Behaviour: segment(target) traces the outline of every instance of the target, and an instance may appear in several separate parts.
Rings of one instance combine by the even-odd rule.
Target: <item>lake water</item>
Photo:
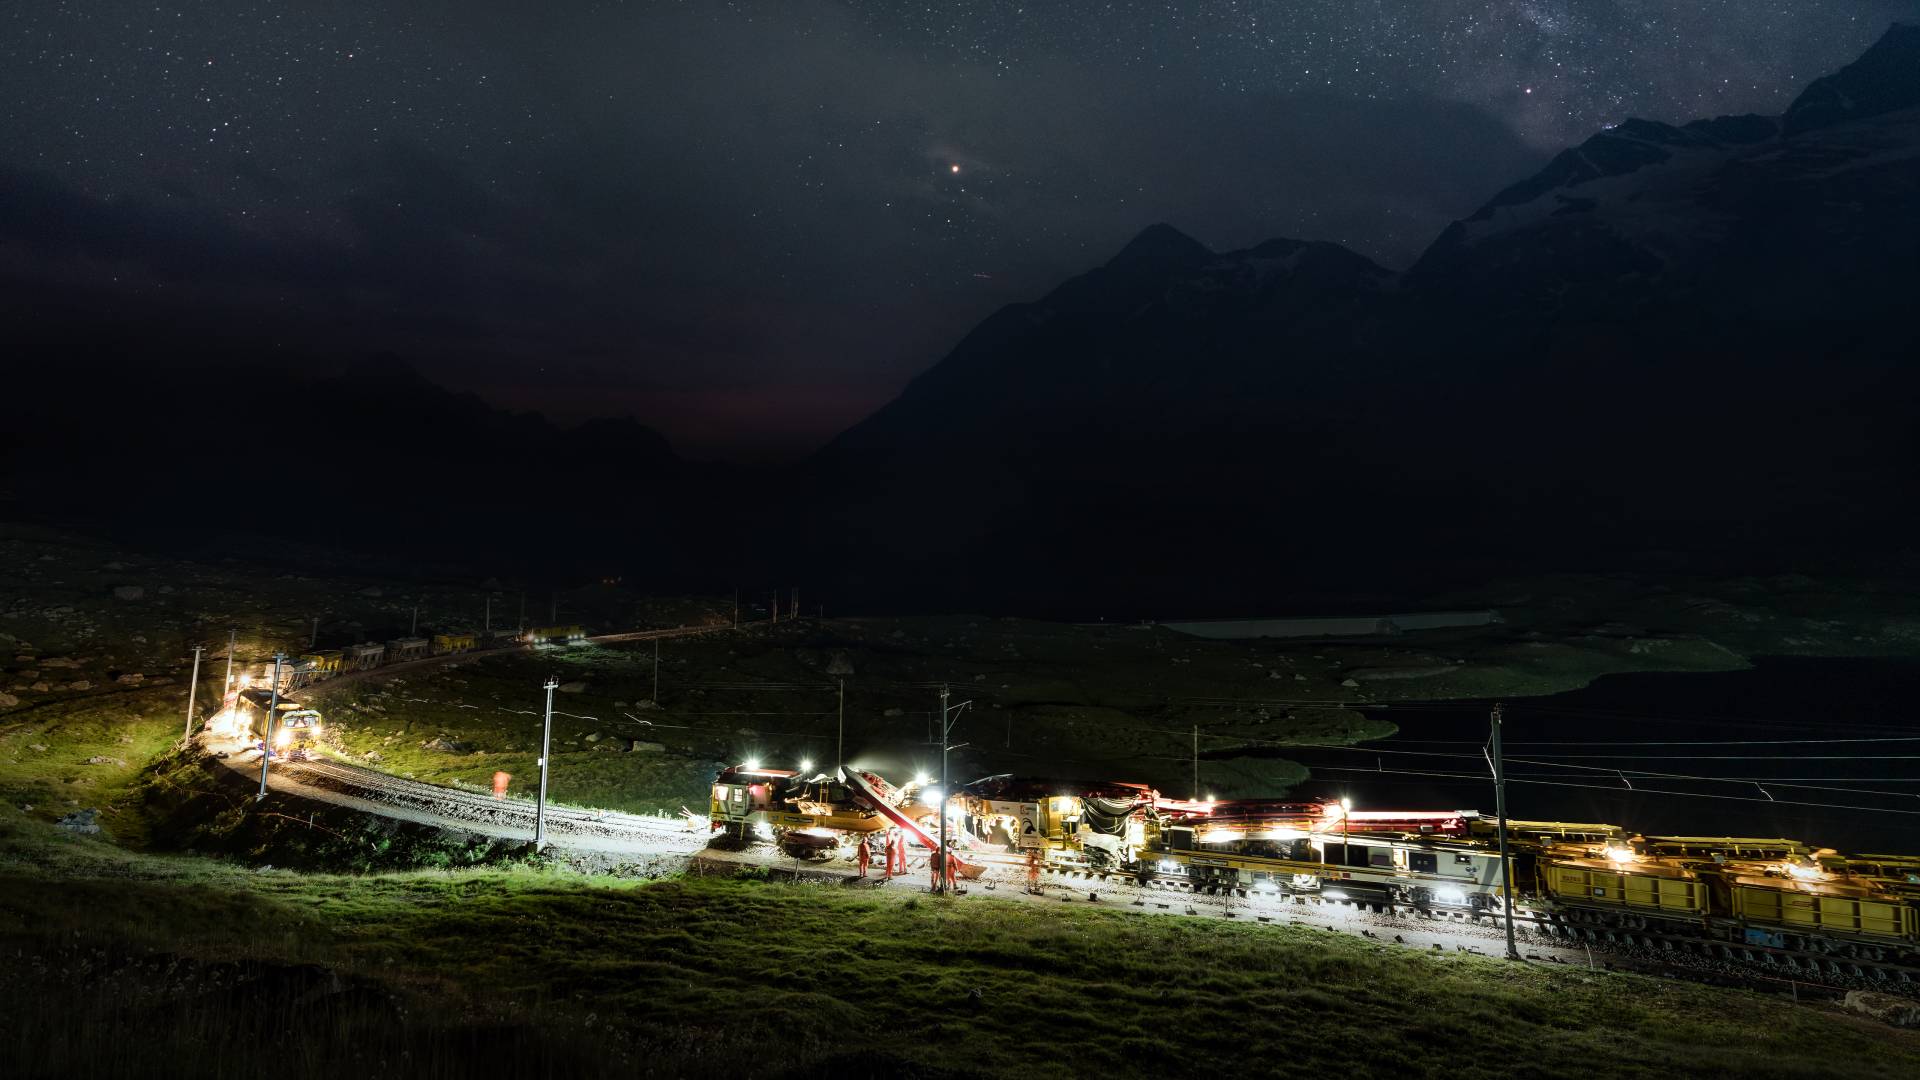
[[[1629,674],[1605,676],[1581,691],[1505,702],[1503,722],[1510,817],[1613,823],[1647,834],[1788,837],[1849,852],[1920,853],[1920,660],[1761,658],[1752,670],[1706,674]],[[1310,765],[1316,778],[1298,793],[1352,797],[1357,809],[1495,808],[1483,747],[1487,738],[1489,701],[1394,706],[1385,714],[1401,728],[1398,736],[1351,751],[1286,750],[1279,753]]]

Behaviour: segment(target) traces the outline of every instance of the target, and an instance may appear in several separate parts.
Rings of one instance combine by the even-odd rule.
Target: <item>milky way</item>
[[[1164,219],[1223,249],[1282,235],[1340,241],[1393,267],[1407,264],[1441,227],[1563,146],[1630,115],[1670,120],[1782,108],[1804,83],[1856,56],[1896,18],[1920,18],[1915,0],[1335,0],[1143,3],[407,3],[86,3],[13,4],[0,20],[0,94],[8,137],[0,147],[0,273],[110,303],[155,305],[320,352],[398,351],[438,377],[506,402],[574,415],[631,410],[695,451],[744,454],[801,450],[883,401],[984,314],[1102,260],[1139,227]]]

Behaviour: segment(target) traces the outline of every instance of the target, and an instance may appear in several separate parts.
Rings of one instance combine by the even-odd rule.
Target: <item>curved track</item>
[[[489,795],[399,778],[373,770],[320,759],[281,764],[281,774],[331,780],[346,794],[375,795],[377,800],[459,822],[523,831],[531,838],[536,812],[534,802],[521,798],[494,798]],[[585,810],[549,805],[544,813],[548,830],[621,839],[635,836],[656,840],[666,837],[686,838],[691,835],[685,821],[610,811]]]

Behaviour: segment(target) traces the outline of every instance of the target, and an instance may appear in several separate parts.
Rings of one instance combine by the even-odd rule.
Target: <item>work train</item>
[[[322,733],[322,720],[319,712],[287,696],[274,694],[270,689],[242,689],[236,696],[235,718],[244,726],[233,732],[247,731],[251,737],[271,738],[274,755],[287,760],[308,760],[316,741]]]
[[[241,672],[238,688],[230,694],[226,720],[214,722],[213,729],[223,734],[255,740],[265,738],[271,729],[274,753],[289,760],[307,760],[322,730],[321,714],[294,699],[293,692],[346,672],[364,671],[417,659],[472,651],[479,648],[503,648],[519,645],[569,645],[587,640],[587,630],[577,625],[560,625],[489,634],[449,633],[359,644],[340,649],[305,654],[282,661],[278,688],[273,685],[273,663],[264,664],[254,673]]]
[[[281,690],[286,693],[347,672],[366,671],[392,664],[486,648],[504,648],[516,645],[567,645],[585,641],[589,633],[580,625],[557,625],[521,630],[484,633],[460,632],[434,634],[431,638],[412,636],[388,641],[356,644],[340,649],[308,653],[287,659],[281,666]],[[260,681],[269,682],[272,665],[268,664]]]
[[[1142,883],[1171,880],[1212,892],[1302,896],[1476,918],[1497,914],[1506,898],[1496,822],[1474,811],[1358,811],[1334,801],[1173,800],[1138,784],[1068,782],[995,776],[956,788],[946,801],[949,843],[962,862],[1021,857],[1047,867],[1132,875]],[[1635,835],[1616,825],[1508,820],[1507,831],[1514,904],[1520,914],[1559,923],[1717,939],[1754,950],[1797,950],[1905,966],[1920,964],[1920,856],[1841,855],[1790,840]],[[927,847],[938,828],[938,794],[921,782],[894,791],[870,773],[808,776],[749,764],[722,771],[713,787],[709,819],[714,830],[773,839],[792,855],[829,854],[846,839],[885,830],[902,815],[920,823]]]

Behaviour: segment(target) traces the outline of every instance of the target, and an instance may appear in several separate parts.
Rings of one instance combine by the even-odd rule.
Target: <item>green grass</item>
[[[848,682],[846,737],[849,760],[899,779],[936,768],[937,749],[926,741],[938,681],[951,681],[956,701],[974,701],[955,728],[954,771],[968,777],[998,772],[1140,781],[1183,791],[1191,784],[1190,728],[1200,725],[1210,750],[1279,739],[1347,742],[1390,734],[1394,727],[1377,714],[1348,709],[1263,707],[1256,701],[1284,684],[1271,673],[1291,662],[1265,646],[1187,641],[1156,632],[950,617],[793,624],[663,643],[659,710],[638,707],[654,695],[653,645],[575,648],[484,659],[454,669],[310,690],[347,757],[416,779],[486,786],[496,771],[510,772],[519,791],[534,781],[542,684],[548,676],[586,689],[558,696],[554,738],[553,796],[563,802],[643,812],[701,806],[716,765],[753,759],[793,766],[832,759],[836,728],[834,680],[824,671],[835,654],[846,654],[857,672]],[[1282,759],[1242,757],[1202,763],[1203,785],[1219,796],[1279,793],[1305,778],[1301,767]],[[1330,703],[1358,699],[1354,693],[1315,674]],[[449,754],[422,745],[442,736],[468,745],[468,753]],[[636,739],[665,746],[664,752],[609,752]],[[1247,707],[1195,702],[1200,698],[1249,700]],[[1287,680],[1284,694],[1304,694]]]
[[[137,842],[144,836],[145,822],[141,815],[122,812],[145,764],[179,742],[184,718],[184,701],[175,702],[176,692],[161,689],[113,693],[50,702],[0,716],[0,800],[15,808],[31,806],[33,815],[48,821],[85,806],[103,811],[100,823],[124,841]],[[88,764],[89,758],[112,758],[112,763]]]
[[[1920,1071],[1920,1037],[1855,1021],[1821,1007],[1638,977],[1411,952],[1320,932],[1100,911],[1085,905],[1030,907],[989,899],[884,898],[843,888],[686,879],[647,884],[522,868],[352,877],[252,870],[209,860],[134,855],[0,812],[0,945],[17,961],[0,980],[17,1074],[129,1072],[178,1051],[177,1072],[220,1060],[234,1076],[270,1066],[281,1075],[534,1073],[548,1059],[555,1075],[958,1075],[1052,1077],[1183,1073],[1474,1076],[1624,1075],[1897,1077]],[[346,993],[313,995],[336,974]],[[257,1030],[273,1031],[268,1047],[246,1041]]]

